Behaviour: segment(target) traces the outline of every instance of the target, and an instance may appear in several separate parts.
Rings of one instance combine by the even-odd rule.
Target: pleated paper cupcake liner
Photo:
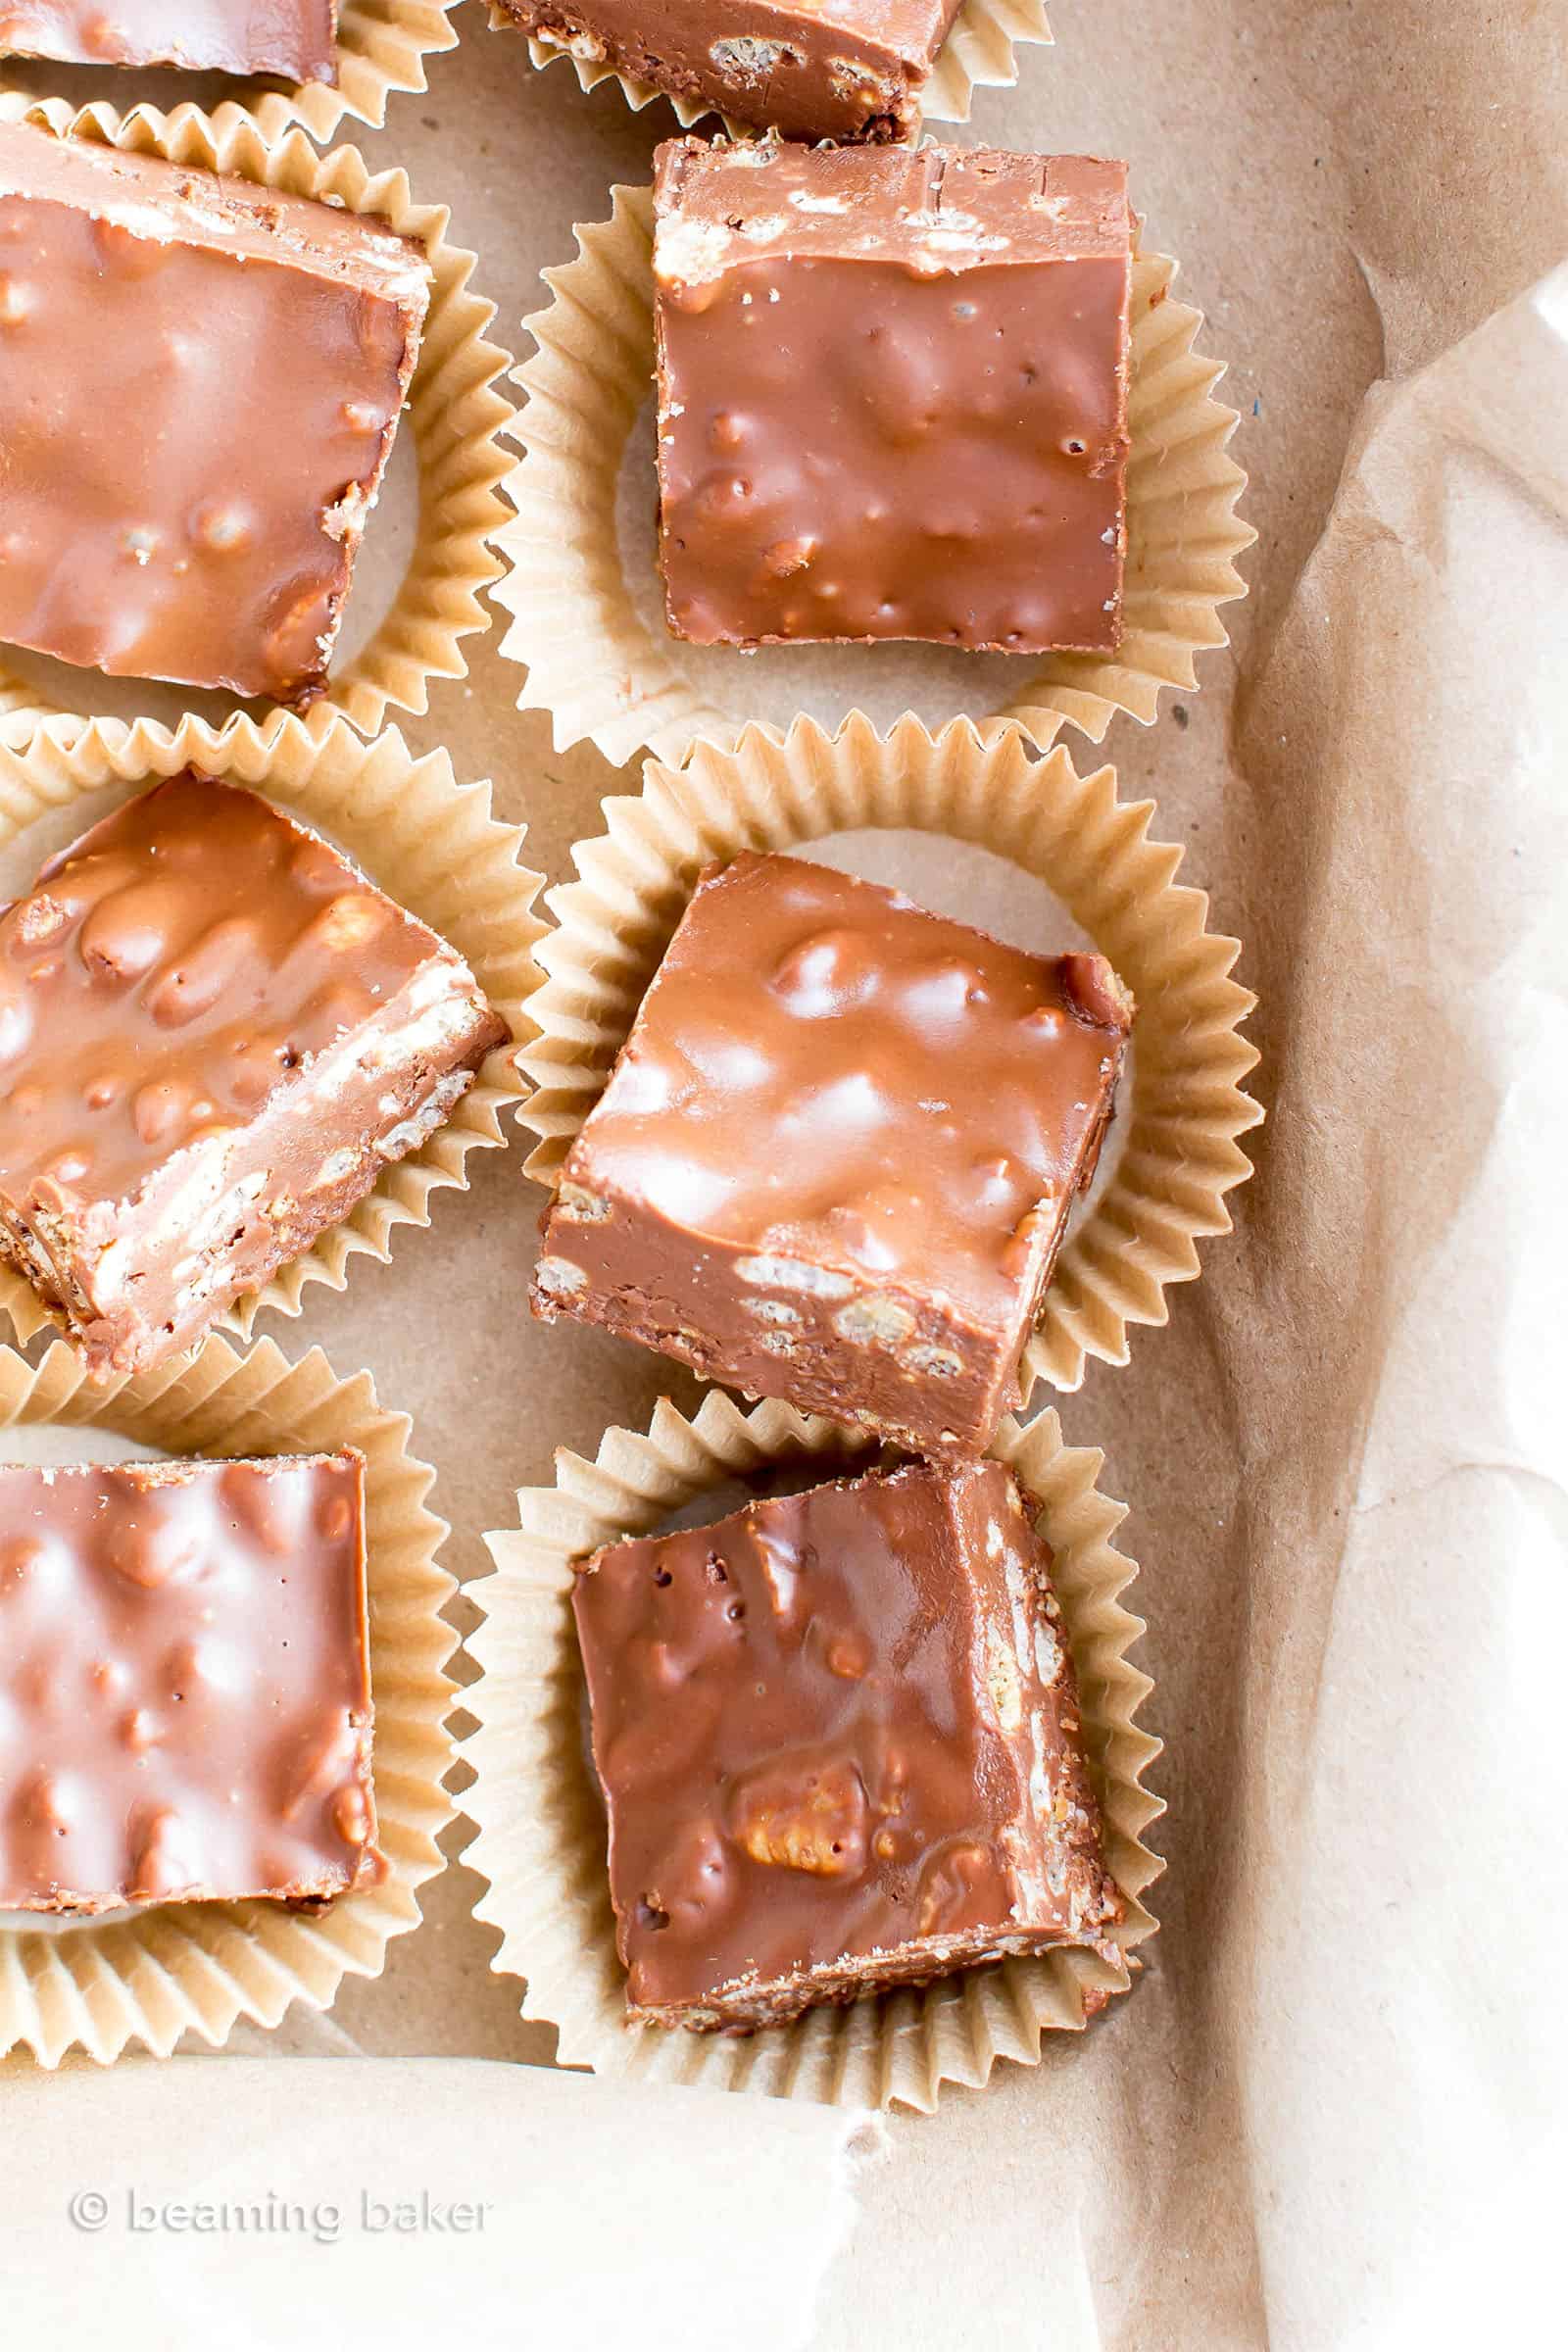
[[[24,859],[26,875],[122,799],[187,766],[254,789],[347,852],[379,886],[462,953],[514,1041],[491,1054],[448,1119],[417,1151],[384,1168],[373,1190],[299,1257],[237,1301],[220,1323],[248,1337],[263,1309],[297,1315],[312,1282],[342,1290],[357,1254],[387,1262],[399,1227],[430,1225],[437,1191],[466,1189],[469,1153],[508,1143],[502,1117],[522,1096],[515,1046],[530,1024],[524,1008],[541,976],[532,950],[546,927],[532,909],[542,877],[522,863],[523,831],[493,819],[489,784],[458,784],[444,751],[415,760],[395,728],[368,743],[340,720],[321,730],[289,716],[264,730],[242,715],[219,731],[189,716],[174,731],[148,721],[44,722],[23,754],[0,749],[0,852],[17,860],[19,835],[40,826],[38,856]],[[24,1340],[50,1320],[22,1277],[0,1266],[0,1306]]]
[[[537,952],[548,978],[528,1007],[539,1033],[519,1057],[536,1090],[522,1115],[541,1138],[528,1172],[553,1186],[572,1141],[600,1093],[704,866],[746,851],[803,851],[828,834],[870,828],[936,834],[988,849],[1046,885],[1071,921],[1110,960],[1138,1003],[1130,1054],[1098,1181],[1071,1222],[1018,1376],[1025,1400],[1039,1380],[1067,1391],[1081,1385],[1087,1357],[1126,1362],[1131,1326],[1167,1320],[1166,1289],[1200,1273],[1199,1241],[1231,1230],[1225,1196],[1251,1172],[1238,1139],[1263,1115],[1241,1086],[1258,1057],[1240,1030],[1256,1000],[1230,977],[1239,943],[1208,931],[1206,895],[1174,882],[1182,852],[1149,837],[1153,803],[1122,803],[1111,767],[1080,778],[1062,748],[1034,761],[1014,732],[989,743],[964,721],[932,735],[912,717],[883,736],[858,715],[833,736],[803,719],[783,739],[750,729],[731,753],[704,745],[680,770],[650,760],[641,795],[606,801],[607,833],[573,849],[579,880],[547,894],[557,926]],[[985,927],[985,913],[945,907]],[[1041,935],[1040,949],[1075,944]]]
[[[445,1666],[455,1642],[439,1612],[456,1586],[435,1560],[447,1529],[424,1505],[434,1474],[409,1452],[410,1421],[380,1404],[368,1373],[342,1382],[318,1349],[292,1366],[269,1341],[241,1355],[216,1338],[187,1365],[103,1386],[88,1382],[69,1349],[57,1344],[36,1367],[0,1348],[0,1459],[16,1424],[80,1426],[87,1459],[93,1432],[107,1431],[162,1452],[226,1457],[357,1447],[365,1456],[377,1840],[390,1866],[384,1882],[339,1897],[314,1917],[265,1900],[166,1904],[52,1930],[0,1925],[0,2053],[24,2046],[48,2067],[76,2047],[107,2063],[135,2041],[164,2056],[187,2031],[219,2046],[241,2018],[273,2027],[295,2001],[324,2011],[347,1975],[377,1976],[391,1938],[418,1924],[417,1888],[443,1867],[436,1839],[454,1812],[442,1783],[454,1753],[445,1723],[453,1695]]]
[[[1053,37],[1042,0],[966,0],[934,63],[920,99],[924,122],[962,123],[969,122],[976,87],[1013,87],[1019,78],[1018,47],[1051,44]],[[733,138],[756,135],[754,129],[700,103],[663,92],[619,71],[580,43],[564,42],[530,32],[526,36],[532,64],[542,70],[561,58],[569,63],[585,96],[608,80],[617,85],[631,111],[641,112],[663,97],[680,125],[688,130],[703,122],[718,122]],[[491,1],[490,24],[495,30],[517,31],[516,23]]]
[[[450,19],[458,0],[339,0],[336,35],[337,78],[335,85],[313,83],[281,90],[263,89],[224,101],[214,113],[219,121],[230,105],[253,117],[268,137],[275,137],[297,122],[318,142],[333,137],[347,117],[376,128],[384,125],[388,100],[393,94],[421,94],[428,88],[426,60],[457,47],[459,35]]]
[[[469,289],[475,256],[447,242],[448,209],[416,202],[402,170],[372,172],[357,149],[346,145],[319,156],[298,126],[272,137],[238,110],[221,109],[213,121],[188,104],[166,115],[144,106],[122,115],[101,102],[74,112],[62,100],[30,102],[13,94],[0,99],[0,121],[27,121],[62,134],[217,172],[380,219],[423,246],[431,269],[430,305],[401,430],[412,436],[418,467],[418,524],[415,549],[389,611],[363,649],[334,670],[310,722],[324,728],[336,711],[368,734],[381,724],[389,708],[424,713],[431,680],[467,675],[462,640],[491,624],[481,594],[500,568],[487,542],[508,514],[497,490],[511,464],[497,436],[514,412],[495,386],[510,365],[508,353],[487,338],[495,308]],[[94,693],[111,685],[92,670],[50,665],[63,701],[49,702],[17,667],[9,650],[0,646],[0,740],[17,744],[46,715],[94,715]],[[159,696],[180,698],[198,690],[158,685]],[[348,597],[351,622],[360,579]]]
[[[616,187],[611,220],[577,229],[577,260],[545,273],[554,302],[524,322],[538,349],[513,372],[523,403],[508,433],[524,451],[504,485],[515,513],[496,540],[508,571],[491,593],[512,616],[500,651],[527,668],[518,708],[548,710],[558,750],[587,738],[616,766],[645,749],[675,762],[699,740],[728,746],[759,713],[755,698],[784,660],[808,656],[816,684],[829,677],[840,716],[877,699],[892,647],[725,649],[692,648],[671,635],[627,559],[618,517],[626,451],[651,394],[654,369],[651,189]],[[1238,417],[1212,396],[1223,368],[1195,350],[1202,315],[1172,297],[1175,262],[1143,252],[1133,266],[1124,637],[1116,655],[959,656],[925,648],[931,659],[962,664],[934,695],[995,734],[1015,725],[1047,749],[1067,721],[1098,742],[1118,710],[1152,723],[1162,688],[1196,689],[1198,655],[1228,643],[1218,608],[1247,592],[1236,560],[1256,536],[1235,512],[1247,477],[1226,450]],[[631,503],[651,512],[657,491],[650,456],[646,499]]]
[[[205,73],[187,77],[202,83],[204,96],[215,85],[228,93],[206,110],[219,127],[237,115],[253,119],[270,139],[298,123],[318,142],[333,137],[347,117],[377,128],[384,122],[388,98],[395,93],[423,93],[427,87],[425,60],[455,47],[459,37],[449,19],[458,0],[338,0],[335,41],[336,82],[285,84],[272,77],[232,78]],[[0,60],[0,78],[15,67],[51,68],[57,61],[11,56]],[[140,70],[172,75],[169,69]]]
[[[593,1463],[562,1451],[555,1485],[518,1494],[519,1527],[487,1537],[497,1574],[469,1591],[486,1615],[468,1643],[484,1674],[463,1696],[479,1722],[461,1751],[477,1776],[463,1802],[479,1829],[464,1859],[489,1882],[475,1912],[503,1935],[494,1966],[526,1979],[521,2014],[557,2025],[560,2062],[612,2075],[858,2106],[934,2108],[943,2082],[983,2085],[999,2058],[1036,2065],[1047,2032],[1076,2030],[1133,1980],[1137,1949],[1156,1925],[1142,1898],[1162,1866],[1141,1840],[1163,1807],[1142,1782],[1160,1745],[1136,1721],[1152,1684],[1126,1654],[1145,1629],[1120,1598],[1136,1568],[1110,1541],[1125,1509],[1099,1491],[1100,1452],[1065,1446],[1054,1411],[1024,1430],[1005,1422],[993,1448],[1034,1496],[1080,1685],[1080,1710],[1104,1824],[1106,1863],[1126,1901],[1113,1960],[1069,1947],[831,2008],[740,2038],[627,2024],[607,1874],[605,1819],[585,1755],[581,1667],[569,1602],[574,1562],[611,1540],[655,1530],[699,1497],[713,1495],[714,1517],[733,1506],[732,1482],[780,1463],[808,1462],[830,1480],[864,1458],[863,1440],[770,1400],[747,1413],[715,1391],[691,1421],[662,1399],[646,1434],[611,1429]]]

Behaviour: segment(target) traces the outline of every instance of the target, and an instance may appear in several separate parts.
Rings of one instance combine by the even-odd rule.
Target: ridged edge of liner
[[[448,242],[449,208],[417,203],[400,167],[372,172],[356,147],[343,145],[319,156],[299,126],[270,135],[249,115],[220,108],[212,119],[190,104],[168,113],[140,105],[122,115],[101,101],[75,111],[63,100],[29,101],[16,93],[0,97],[0,121],[26,121],[70,136],[225,173],[382,219],[424,247],[431,270],[430,305],[405,413],[419,462],[419,522],[416,549],[393,605],[367,647],[335,673],[305,723],[325,728],[340,714],[368,735],[381,725],[389,708],[424,714],[431,680],[467,675],[462,640],[490,627],[492,616],[481,596],[501,568],[489,544],[509,514],[499,492],[512,463],[498,436],[514,412],[495,386],[511,368],[510,354],[487,337],[496,310],[468,287],[476,256]],[[6,669],[0,648],[0,741],[18,744],[45,718],[63,715],[85,727],[92,713],[60,711]],[[280,723],[292,714],[273,707],[259,723]],[[97,673],[83,669],[84,694]]]
[[[466,1189],[469,1152],[507,1146],[511,1131],[502,1119],[524,1096],[516,1053],[532,1026],[527,1007],[542,976],[532,951],[548,927],[532,909],[544,877],[520,860],[526,830],[493,818],[489,783],[458,784],[444,750],[414,759],[396,728],[368,743],[341,721],[323,731],[292,718],[263,730],[241,715],[220,730],[189,716],[174,730],[152,721],[45,722],[23,753],[0,748],[0,842],[43,817],[118,781],[134,787],[193,766],[250,787],[335,840],[385,891],[463,954],[487,997],[512,1030],[512,1043],[491,1054],[450,1116],[416,1152],[383,1168],[374,1189],[308,1250],[218,1319],[219,1327],[249,1337],[258,1314],[267,1309],[297,1317],[313,1282],[343,1290],[355,1255],[388,1263],[399,1227],[430,1225],[435,1192]],[[0,1307],[24,1341],[52,1321],[21,1275],[0,1266]]]
[[[1156,1930],[1143,1895],[1164,1866],[1142,1839],[1164,1806],[1142,1783],[1161,1744],[1136,1723],[1152,1683],[1126,1655],[1145,1629],[1120,1598],[1137,1569],[1110,1541],[1126,1510],[1098,1489],[1102,1454],[1063,1445],[1057,1415],[1048,1411],[1026,1430],[1005,1422],[993,1448],[1036,1499],[1080,1685],[1081,1713],[1104,1819],[1106,1863],[1126,1898],[1127,1918],[1113,1934],[1119,1964],[1071,1947],[830,2009],[741,2038],[627,2025],[606,1869],[604,1823],[582,1751],[579,1661],[569,1600],[573,1562],[606,1541],[654,1528],[696,1496],[781,1459],[817,1458],[830,1478],[865,1452],[861,1440],[771,1400],[747,1412],[712,1391],[692,1421],[661,1399],[647,1433],[608,1430],[594,1461],[559,1451],[556,1485],[518,1493],[518,1528],[486,1536],[497,1574],[469,1591],[485,1617],[468,1644],[484,1673],[464,1699],[479,1721],[460,1750],[477,1776],[462,1802],[479,1831],[464,1859],[488,1882],[474,1915],[502,1933],[493,1968],[527,1979],[521,2014],[557,2025],[560,2062],[632,2079],[807,2099],[849,2107],[934,2109],[944,2082],[984,2085],[999,2058],[1037,2065],[1047,2032],[1076,2030],[1132,1981],[1137,1946]]]
[[[388,101],[393,94],[422,94],[428,89],[426,60],[457,48],[460,36],[450,18],[458,0],[339,0],[336,41],[338,79],[334,86],[312,82],[284,90],[267,89],[224,100],[212,112],[215,122],[222,121],[228,108],[255,119],[270,138],[298,123],[318,143],[332,137],[349,117],[375,129],[384,125]]]
[[[512,372],[522,402],[506,434],[524,452],[502,485],[514,514],[494,542],[507,569],[490,594],[511,616],[499,651],[527,669],[517,708],[548,710],[558,751],[587,738],[617,767],[645,749],[673,763],[699,742],[731,746],[746,724],[747,661],[736,654],[734,709],[720,709],[688,680],[680,641],[641,619],[626,584],[615,523],[622,454],[653,380],[652,189],[614,187],[610,220],[576,227],[577,258],[543,273],[553,302],[522,321],[537,349]],[[1068,721],[1099,742],[1118,710],[1152,724],[1162,689],[1197,690],[1197,657],[1229,642],[1218,609],[1248,592],[1236,561],[1256,536],[1236,511],[1248,477],[1226,449],[1239,418],[1212,396],[1224,368],[1196,350],[1203,316],[1171,296],[1177,264],[1159,254],[1140,253],[1133,269],[1124,639],[1116,656],[1018,657],[1019,686],[1008,702],[974,720],[990,734],[1016,726],[1044,751]],[[874,648],[843,648],[847,663],[876,661]]]
[[[825,834],[866,826],[946,833],[997,853],[1046,884],[1131,988],[1137,1001],[1131,1067],[1118,1096],[1116,1157],[1106,1182],[1070,1227],[1020,1371],[1024,1399],[1042,1379],[1066,1392],[1080,1387],[1088,1357],[1125,1363],[1131,1327],[1167,1320],[1166,1289],[1200,1274],[1199,1242],[1232,1229],[1225,1196],[1252,1172],[1239,1141],[1264,1114],[1242,1085],[1259,1057],[1241,1030],[1256,999],[1231,977],[1240,943],[1207,930],[1207,894],[1174,881],[1184,853],[1149,837],[1155,804],[1120,801],[1112,767],[1080,777],[1063,748],[1032,760],[1013,732],[988,743],[968,721],[954,721],[936,737],[910,716],[883,736],[859,713],[831,736],[803,718],[785,736],[750,729],[731,753],[703,745],[680,769],[650,760],[641,794],[605,801],[606,832],[572,849],[578,879],[546,894],[556,925],[537,953],[548,978],[528,1007],[538,1033],[518,1057],[535,1090],[521,1115],[541,1139],[526,1171],[551,1186],[618,1052],[703,866],[751,851],[803,849]]]
[[[267,1901],[172,1904],[56,1934],[0,1926],[0,2053],[23,2046],[50,2068],[75,2047],[108,2064],[135,2041],[164,2056],[187,2031],[219,2047],[241,2018],[271,2028],[294,2002],[324,2011],[347,1975],[377,1976],[390,1940],[419,1923],[418,1888],[445,1866],[436,1840],[456,1810],[442,1783],[455,1754],[446,1723],[454,1692],[447,1667],[456,1640],[439,1613],[457,1587],[435,1559],[448,1528],[424,1506],[435,1473],[409,1453],[410,1418],[380,1405],[368,1372],[341,1382],[318,1348],[292,1365],[269,1340],[242,1355],[216,1338],[189,1364],[104,1387],[89,1383],[64,1344],[53,1346],[35,1368],[0,1348],[0,1457],[7,1429],[18,1422],[73,1423],[108,1428],[168,1452],[217,1456],[358,1446],[366,1457],[374,1779],[381,1847],[391,1867],[384,1883],[340,1897],[315,1918]]]

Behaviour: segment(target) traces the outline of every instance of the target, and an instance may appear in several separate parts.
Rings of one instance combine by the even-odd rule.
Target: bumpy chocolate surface
[[[713,111],[794,139],[887,140],[906,137],[918,126],[921,91],[961,0],[802,0],[794,7],[765,0],[500,0],[516,24],[554,44]]]
[[[94,1910],[151,1898],[328,1897],[376,1876],[361,1456],[340,1455],[49,1469],[0,1467],[0,1909]]]
[[[15,123],[0,125],[0,447],[5,453],[5,498],[0,510],[0,640],[107,671],[221,688],[304,707],[323,691],[363,525],[383,470],[415,360],[428,293],[423,251],[382,225],[329,206]]]
[[[698,2027],[748,2027],[784,2019],[810,2005],[1057,1943],[1100,1943],[1122,1908],[1101,1860],[1099,1816],[1084,1754],[1072,1665],[1049,1577],[1050,1551],[1033,1531],[1012,1474],[994,1461],[956,1469],[913,1467],[755,1503],[712,1527],[622,1544],[598,1552],[579,1575],[573,1598],[590,1692],[594,1757],[608,1804],[611,1884],[633,2015]]]
[[[901,895],[797,858],[749,855],[703,876],[604,1093],[572,1146],[544,1232],[535,1308],[604,1324],[744,1389],[875,1428],[923,1451],[983,1450],[1015,1392],[1016,1363],[1052,1268],[1074,1193],[1093,1173],[1131,1020],[1131,1003],[1101,956],[1036,957],[923,910]]]
[[[696,642],[920,639],[998,651],[1114,650],[1121,636],[1131,227],[1122,164],[969,150],[722,148],[688,139],[661,147],[656,165],[656,320],[659,356],[661,556],[671,631]]]
[[[193,1342],[239,1291],[261,1282],[373,1186],[384,1163],[416,1149],[450,1112],[481,1059],[507,1036],[461,958],[328,845],[257,796],[187,771],[127,802],[43,869],[28,896],[0,910],[0,1248],[81,1343],[94,1370],[133,1370]]]
[[[335,0],[0,0],[0,55],[7,52],[66,62],[122,66],[163,65],[234,74],[278,75],[296,82],[335,80]]]

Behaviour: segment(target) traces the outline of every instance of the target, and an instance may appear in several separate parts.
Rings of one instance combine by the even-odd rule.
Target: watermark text
[[[113,2195],[94,2188],[79,2189],[69,2199],[68,2214],[74,2229],[88,2235],[116,2230],[131,2235],[238,2235],[306,2239],[325,2245],[350,2235],[402,2236],[472,2235],[484,2231],[493,2200],[434,2196],[427,2190],[379,2194],[366,2187],[345,2200],[302,2199],[269,2189],[250,2195],[227,2197],[154,2197],[131,2187]]]

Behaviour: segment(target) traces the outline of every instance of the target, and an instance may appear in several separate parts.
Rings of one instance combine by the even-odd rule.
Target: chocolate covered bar
[[[735,120],[804,140],[888,141],[907,137],[918,127],[922,89],[962,0],[688,0],[652,10],[640,0],[499,0],[508,18],[546,43]]]
[[[536,1312],[593,1322],[685,1360],[706,1376],[872,1429],[923,1452],[983,1451],[1016,1391],[1016,1365],[1053,1269],[1073,1198],[1094,1171],[1132,1020],[1132,1001],[1100,956],[1035,956],[921,909],[902,895],[791,857],[748,855],[703,875],[603,1094],[573,1143],[545,1224],[533,1290]]]
[[[306,707],[324,691],[363,528],[378,490],[416,355],[429,288],[423,249],[370,218],[236,179],[13,122],[0,124],[0,444],[5,454],[5,497],[0,513],[0,640],[109,673],[164,679]]]
[[[244,75],[276,75],[294,82],[335,82],[335,0],[0,0],[0,52],[86,65],[162,66]]]
[[[769,144],[724,147],[685,139],[657,153],[655,263],[659,403],[660,556],[670,630],[697,643],[916,639],[992,652],[1114,651],[1121,640],[1132,220],[1121,163],[932,148],[819,151]]]
[[[371,1773],[371,1709],[366,1604],[363,1458],[351,1449],[333,1455],[0,1470],[0,1909],[92,1912],[145,1899],[329,1898],[380,1876]]]
[[[28,895],[0,910],[0,1250],[78,1343],[94,1374],[137,1371],[195,1344],[223,1307],[301,1252],[373,1187],[384,1165],[420,1147],[461,1099],[482,1059],[508,1036],[459,955],[375,888],[346,858],[256,795],[187,771],[123,804],[42,870]]]
[[[608,1546],[579,1571],[573,1599],[591,1704],[593,1752],[609,1814],[609,1873],[632,2019],[703,2029],[744,2030],[788,2020],[807,2008],[1067,1943],[1102,1949],[1123,1907],[1104,1866],[1069,1652],[1050,1580],[1050,1549],[1034,1531],[1018,1484],[1001,1463],[909,1467],[754,1503],[715,1525]]]

